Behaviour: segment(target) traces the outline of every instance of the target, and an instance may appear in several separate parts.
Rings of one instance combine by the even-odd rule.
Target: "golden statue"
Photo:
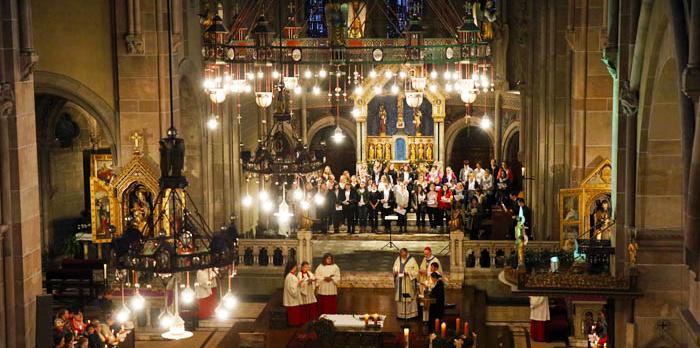
[[[410,143],[409,146],[409,158],[411,161],[415,161],[416,159],[416,148],[415,143]]]
[[[450,230],[451,231],[459,231],[461,228],[461,210],[459,209],[451,209],[451,216],[449,224]]]
[[[518,267],[517,267],[519,271],[525,271],[525,246],[528,241],[528,239],[524,231],[524,217],[519,216],[517,220],[517,224],[515,228],[515,233],[516,243],[518,262]]]
[[[628,257],[629,265],[632,266],[636,266],[637,262],[637,258],[638,244],[635,238],[632,238],[629,243],[628,246]]]
[[[386,134],[387,128],[386,124],[387,118],[387,113],[383,104],[380,104],[378,113],[379,119],[379,135],[381,136],[385,136]]]
[[[416,136],[421,136],[422,134],[421,129],[422,117],[422,113],[419,108],[416,108],[414,112],[413,123],[414,123],[415,133]]]
[[[399,95],[397,99],[397,123],[396,125],[397,129],[401,129],[405,128],[404,115],[404,97],[403,95]]]
[[[382,144],[376,144],[376,159],[378,159],[380,160],[384,158],[383,153],[383,148]]]
[[[433,153],[432,144],[430,143],[426,143],[425,146],[425,156],[427,161],[432,161],[433,159]]]
[[[369,144],[368,155],[370,160],[371,159],[375,159],[375,148],[374,144]]]
[[[349,12],[348,16],[349,26],[348,33],[348,38],[363,38],[365,16],[366,10],[365,11],[366,5],[360,1],[355,0],[351,2],[350,14]]]
[[[418,156],[419,161],[424,159],[424,146],[422,142],[417,142],[416,144]]]
[[[388,141],[384,146],[384,156],[386,160],[390,160],[392,159],[391,146],[391,145]]]

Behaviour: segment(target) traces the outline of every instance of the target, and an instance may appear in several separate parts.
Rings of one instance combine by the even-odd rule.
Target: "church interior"
[[[0,347],[140,347],[464,347],[700,347],[700,0],[1,0],[0,17]]]

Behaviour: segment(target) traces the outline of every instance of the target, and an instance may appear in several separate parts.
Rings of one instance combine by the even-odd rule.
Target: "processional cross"
[[[143,136],[137,131],[135,131],[130,137],[130,138],[133,142],[133,154],[138,155],[142,154],[142,142]]]

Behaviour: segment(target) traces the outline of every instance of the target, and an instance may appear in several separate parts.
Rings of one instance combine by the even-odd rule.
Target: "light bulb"
[[[319,69],[319,77],[322,78],[326,78],[327,74],[327,71],[323,68],[322,67],[320,71]]]
[[[246,93],[248,93],[252,92],[252,86],[249,84],[245,84],[243,88],[243,91]]]
[[[395,95],[398,94],[399,90],[399,89],[398,85],[394,84],[390,87],[390,89],[391,93]]]
[[[182,290],[181,294],[181,298],[182,302],[186,304],[190,304],[194,301],[195,297],[195,294],[193,289],[189,286],[186,287],[186,288]]]
[[[295,95],[301,95],[303,90],[301,86],[295,86],[293,90]]]
[[[438,75],[437,71],[433,70],[430,73],[430,78],[435,79],[439,76]]]
[[[288,223],[290,219],[290,217],[288,213],[281,213],[277,214],[279,224],[284,225]]]
[[[444,88],[447,93],[448,91],[448,93],[453,91],[453,85],[449,83],[446,83]]]
[[[432,83],[429,87],[429,91],[433,93],[435,93],[436,92],[438,88],[437,85],[433,84]]]
[[[351,111],[351,113],[354,118],[356,118],[360,116],[360,110],[355,108]]]
[[[316,86],[313,86],[312,89],[312,94],[315,95],[319,95],[320,93],[320,87]]]
[[[333,135],[331,136],[335,143],[340,143],[344,140],[345,136],[339,126],[335,130]]]
[[[455,71],[454,73],[453,71],[452,78],[454,80],[458,80],[460,76],[459,72]]]
[[[136,312],[141,310],[145,307],[146,301],[144,297],[137,290],[131,298],[130,301],[130,306],[132,310]]]
[[[374,94],[377,95],[381,95],[383,91],[382,92],[382,87],[378,85],[377,85],[373,87]]]
[[[363,93],[363,89],[362,86],[358,86],[360,85],[356,86],[354,90],[354,94],[358,96],[362,94]]]
[[[300,205],[303,210],[308,210],[310,207],[310,205],[308,201],[304,200],[305,201],[301,201]]]
[[[399,72],[399,78],[401,79],[405,79],[407,75],[405,71],[404,72],[403,70]]]
[[[214,130],[218,128],[219,123],[216,117],[212,115],[208,120],[207,122],[207,126],[210,130]]]
[[[228,290],[228,291],[222,298],[222,302],[224,307],[229,310],[233,310],[238,304],[238,300],[236,296],[230,291],[232,290]]]
[[[483,129],[489,129],[491,126],[491,121],[487,116],[483,116],[481,119],[480,123],[480,127]]]
[[[311,71],[307,68],[304,72],[304,75],[303,75],[305,79],[309,79],[313,76]]]
[[[319,193],[316,193],[314,197],[314,201],[316,205],[322,205],[324,203],[325,199],[325,197]]]
[[[213,80],[208,78],[209,79],[205,79],[203,83],[203,87],[205,90],[209,90],[214,88],[215,85]]]
[[[258,194],[258,198],[261,202],[262,201],[268,200],[269,196],[268,192],[264,190],[261,190]]]
[[[293,194],[293,198],[298,201],[302,199],[303,197],[303,191],[299,188],[298,188],[294,190]]]
[[[377,73],[373,68],[369,73],[369,77],[373,79],[377,77]]]
[[[274,70],[272,73],[272,78],[274,79],[278,79],[280,77],[280,73],[278,71]]]
[[[257,78],[260,79],[264,78],[264,72],[261,70],[257,72]]]
[[[227,309],[221,304],[215,308],[215,315],[218,320],[224,320],[228,319],[229,315],[229,313]]]
[[[246,72],[246,79],[249,80],[254,80],[255,76],[252,72],[248,72],[247,74]]]
[[[387,78],[388,79],[393,77],[393,72],[390,70],[385,70],[384,74],[385,78]]]
[[[267,200],[262,203],[261,207],[264,212],[268,212],[272,211],[273,207],[273,205],[271,201]]]
[[[242,199],[242,201],[241,202],[244,207],[250,207],[252,204],[253,198],[248,194],[246,194]]]
[[[450,71],[448,70],[446,70],[443,75],[443,78],[446,80],[450,79],[452,75]]]
[[[116,313],[116,317],[115,318],[118,323],[124,323],[128,321],[131,313],[129,309],[127,308],[126,304],[123,304],[122,308]]]
[[[172,314],[167,310],[164,310],[159,317],[159,324],[162,329],[169,329],[173,323],[174,322],[174,318]]]
[[[222,103],[226,98],[226,90],[222,88],[218,88],[213,91],[213,92],[209,94],[210,98],[211,101],[218,104]]]

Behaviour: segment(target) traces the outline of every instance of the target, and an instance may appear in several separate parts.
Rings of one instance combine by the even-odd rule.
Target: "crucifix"
[[[135,131],[130,137],[130,138],[133,142],[133,154],[136,155],[140,155],[142,152],[142,142],[143,136],[137,131]]]

